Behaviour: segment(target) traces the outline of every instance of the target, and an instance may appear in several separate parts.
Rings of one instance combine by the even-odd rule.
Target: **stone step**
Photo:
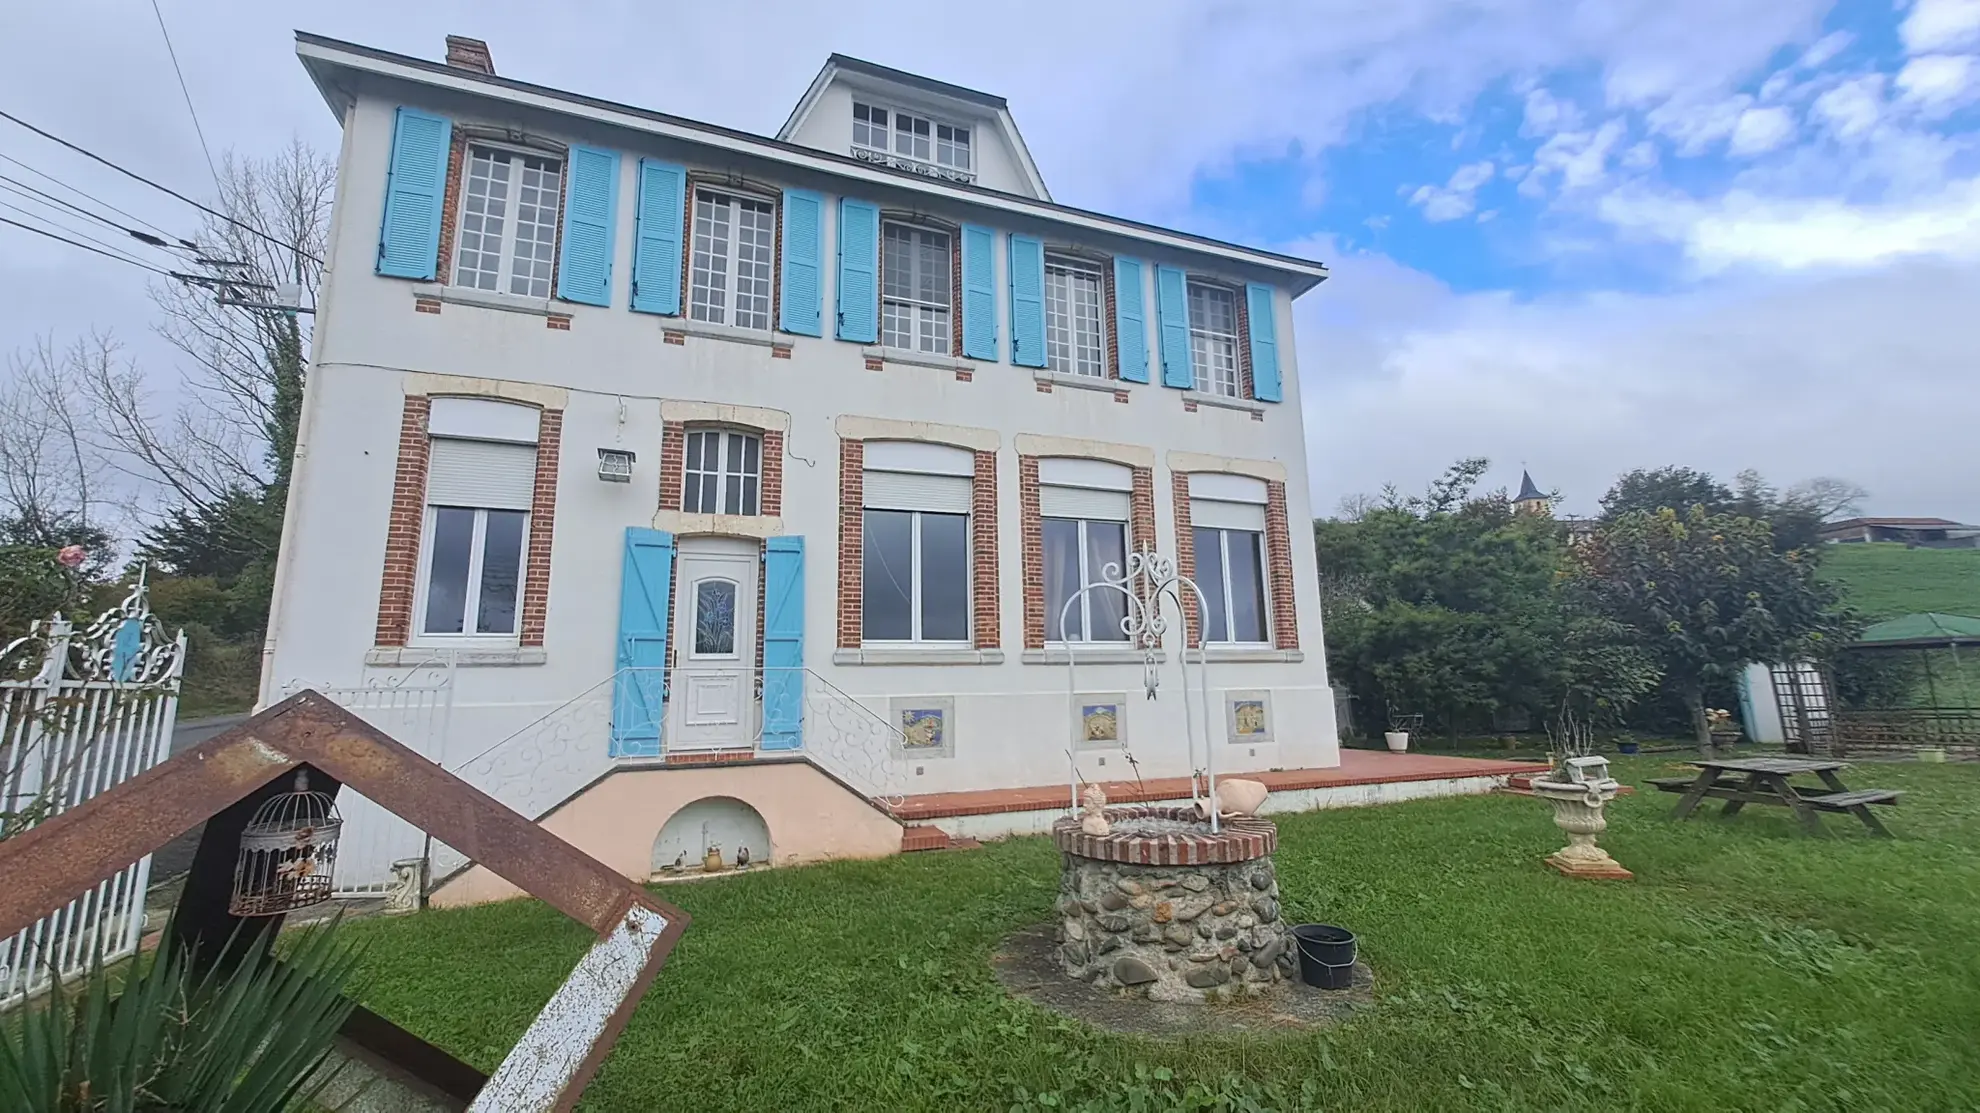
[[[981,845],[978,840],[971,838],[955,838],[940,828],[930,825],[910,825],[903,828],[901,849],[904,853],[936,850],[973,849]]]

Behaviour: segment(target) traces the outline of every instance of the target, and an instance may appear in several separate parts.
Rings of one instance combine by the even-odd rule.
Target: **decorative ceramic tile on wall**
[[[895,697],[890,702],[891,715],[899,736],[894,740],[899,756],[907,758],[945,758],[955,756],[955,714],[953,697],[938,697]]]
[[[1270,693],[1262,690],[1232,691],[1226,693],[1226,717],[1228,741],[1235,745],[1249,745],[1270,744],[1275,741],[1271,709]]]
[[[1091,750],[1109,750],[1125,748],[1127,725],[1125,694],[1120,693],[1084,693],[1076,696],[1074,702],[1074,740],[1077,748]]]

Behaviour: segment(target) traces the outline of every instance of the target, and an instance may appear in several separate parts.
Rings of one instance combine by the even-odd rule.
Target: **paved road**
[[[150,879],[152,884],[176,877],[188,869],[197,846],[201,828],[195,828],[162,848],[154,855]],[[246,713],[176,722],[169,749],[169,754],[177,754],[245,720]]]

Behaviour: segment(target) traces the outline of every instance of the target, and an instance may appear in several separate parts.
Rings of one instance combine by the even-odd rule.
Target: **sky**
[[[337,125],[292,53],[295,28],[437,59],[447,32],[484,38],[503,75],[771,135],[832,50],[1004,95],[1057,201],[1325,260],[1333,276],[1294,306],[1314,512],[1391,483],[1414,492],[1459,457],[1490,457],[1489,485],[1517,486],[1522,465],[1572,513],[1589,513],[1618,472],[1677,463],[1729,476],[1753,467],[1778,484],[1836,475],[1866,487],[1865,512],[1980,519],[1980,158],[1980,0],[1007,0],[994,6],[781,0],[720,5],[446,3],[157,0],[212,156],[270,154],[294,137],[334,153]],[[190,195],[211,197],[208,165],[149,0],[75,0],[59,5],[12,4],[0,20],[0,107]],[[179,378],[173,352],[154,336],[143,271],[0,225],[0,353],[94,328],[115,330],[167,403]],[[21,162],[176,233],[195,229],[191,210],[0,121],[0,176],[50,189]],[[0,206],[35,207],[1,188]]]

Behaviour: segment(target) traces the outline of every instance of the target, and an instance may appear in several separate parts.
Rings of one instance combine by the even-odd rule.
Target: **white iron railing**
[[[143,571],[122,604],[104,613],[87,629],[79,632],[59,614],[36,624],[29,634],[0,649],[0,838],[10,835],[78,805],[158,763],[165,756],[174,727],[186,647],[183,632],[167,638],[150,611]],[[0,941],[0,1007],[11,1005],[44,988],[52,976],[69,977],[86,969],[98,952],[109,962],[134,953],[144,931],[144,903],[151,862],[147,855],[16,936]]]
[[[738,724],[736,734],[695,744],[676,743],[677,724],[663,722],[670,708],[663,695],[668,678],[660,668],[623,669],[480,752],[445,764],[461,778],[523,815],[536,820],[614,768],[662,760],[671,753],[741,750],[805,758],[859,794],[885,806],[897,806],[903,799],[913,747],[888,718],[806,668],[743,670],[756,679],[750,688],[801,695],[799,745],[786,751],[772,748],[782,740],[765,736],[758,700],[744,701],[749,723]],[[660,737],[657,754],[612,757],[615,721],[622,736]],[[444,878],[466,862],[451,847],[433,845],[429,876]]]
[[[401,744],[438,763],[444,764],[454,696],[454,661],[449,654],[424,664],[390,671],[369,670],[366,683],[352,686],[312,686],[294,680],[282,686],[284,697],[310,686],[334,704],[349,710]],[[333,891],[340,896],[375,896],[383,893],[394,884],[393,863],[423,857],[428,838],[418,827],[348,788],[339,793],[337,802],[344,824],[338,850]]]

